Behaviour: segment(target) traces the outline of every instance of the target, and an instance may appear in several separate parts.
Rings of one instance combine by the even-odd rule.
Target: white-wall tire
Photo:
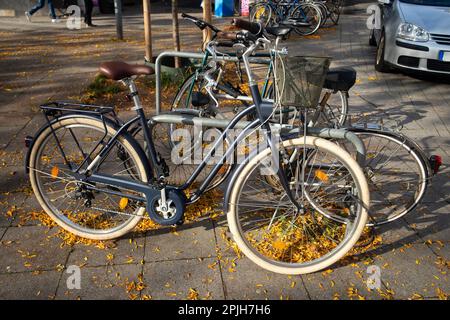
[[[355,245],[364,229],[368,216],[367,211],[370,201],[369,190],[365,176],[362,170],[355,160],[344,150],[333,143],[324,139],[313,137],[306,137],[306,145],[324,149],[331,153],[341,160],[351,172],[353,177],[358,183],[360,192],[359,196],[363,205],[360,213],[354,224],[353,233],[340,246],[339,250],[330,254],[325,255],[326,258],[321,261],[306,263],[300,266],[266,259],[259,255],[251,248],[241,232],[237,216],[236,205],[241,187],[247,176],[259,162],[271,152],[269,148],[260,153],[251,159],[240,171],[236,179],[233,187],[230,193],[227,216],[229,227],[234,240],[245,255],[256,264],[265,269],[276,273],[292,275],[305,274],[315,272],[327,268],[347,254],[348,251]],[[291,146],[300,146],[304,145],[305,138],[302,137],[282,142],[284,147]]]
[[[80,229],[67,223],[56,214],[53,211],[49,206],[40,191],[35,169],[37,157],[40,149],[45,142],[52,133],[51,128],[47,127],[36,139],[30,152],[29,175],[32,187],[35,195],[39,203],[48,215],[61,227],[67,231],[81,237],[94,240],[109,240],[118,238],[129,232],[138,224],[145,212],[145,207],[138,208],[135,212],[136,216],[126,221],[126,225],[124,225],[119,229],[109,232],[105,231],[89,232],[80,227]],[[104,131],[104,125],[102,121],[98,119],[77,116],[63,119],[53,124],[54,130],[66,125],[85,125],[91,128],[97,128]],[[130,156],[135,162],[142,181],[147,183],[148,179],[145,168],[140,156],[126,136],[120,135],[119,140]],[[114,135],[117,131],[111,126],[107,124],[108,133]]]

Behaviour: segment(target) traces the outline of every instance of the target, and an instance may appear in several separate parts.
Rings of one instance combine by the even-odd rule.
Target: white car
[[[379,0],[381,19],[381,25],[372,30],[369,43],[377,47],[375,66],[376,70],[382,72],[388,72],[392,67],[431,72],[450,74],[450,0]]]

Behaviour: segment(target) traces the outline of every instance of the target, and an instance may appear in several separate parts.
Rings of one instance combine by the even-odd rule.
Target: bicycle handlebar
[[[249,40],[255,42],[262,34],[264,30],[263,26],[259,23],[250,22],[245,20],[239,19],[233,19],[231,24],[248,32],[244,33],[240,32],[223,32],[216,27],[205,21],[185,13],[181,13],[181,17],[194,23],[198,27],[202,30],[208,27],[214,32],[215,32],[217,37],[222,39],[234,41],[247,41]],[[233,46],[225,42],[223,46]]]
[[[221,30],[212,25],[205,21],[197,18],[193,16],[189,15],[185,13],[181,13],[181,16],[182,18],[190,21],[197,25],[201,30],[203,30],[207,27],[209,28],[216,33],[222,32],[221,31]]]

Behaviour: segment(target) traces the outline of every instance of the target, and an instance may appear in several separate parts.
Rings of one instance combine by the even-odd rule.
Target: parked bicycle
[[[423,150],[410,138],[379,123],[358,123],[348,126],[346,122],[349,113],[348,106],[349,91],[356,82],[356,71],[351,67],[331,69],[328,73],[324,85],[324,92],[317,108],[309,108],[308,125],[325,128],[344,128],[360,137],[366,149],[366,157],[361,165],[366,174],[372,194],[368,225],[379,225],[397,220],[415,208],[424,196],[431,179],[440,166],[440,157],[432,156],[428,158]],[[173,101],[171,110],[195,109],[204,117],[222,118],[230,117],[243,108],[247,107],[251,98],[244,93],[242,89],[223,82],[223,65],[213,72],[208,64],[209,53],[206,49],[202,65],[182,84]],[[272,59],[265,59],[267,68],[266,76],[262,83],[262,97],[273,100],[274,91]],[[171,143],[161,143],[159,147],[167,162],[182,178],[194,169],[188,166],[175,165],[170,162]],[[276,37],[278,42],[289,33],[289,28],[279,28],[265,27],[266,35]],[[356,157],[355,146],[340,139],[339,144]],[[268,53],[258,52],[253,61],[261,64]],[[238,26],[257,32],[257,28],[240,23]],[[288,119],[298,119],[287,111]],[[196,18],[188,16],[187,19],[195,22]],[[241,103],[231,105],[230,101],[236,101]],[[223,106],[232,105],[231,111]]]
[[[297,33],[301,35],[310,35],[316,32],[320,27],[322,19],[322,15],[319,7],[313,3],[303,2],[299,0],[286,1],[268,0],[270,1],[256,3],[251,10],[250,15],[250,21],[260,23],[264,26],[289,26]]]
[[[394,220],[408,212],[420,201],[430,177],[439,168],[440,160],[436,155],[430,162],[414,142],[396,133],[366,125],[343,129],[310,127],[309,115],[320,111],[323,115],[325,96],[319,97],[325,81],[332,91],[349,90],[353,84],[350,78],[343,82],[342,77],[351,73],[338,72],[336,77],[327,76],[329,58],[290,55],[285,48],[277,48],[281,38],[289,33],[289,29],[265,27],[245,21],[235,21],[236,25],[248,31],[224,32],[201,20],[184,15],[202,29],[211,28],[215,38],[207,44],[207,64],[197,71],[194,83],[199,87],[192,92],[192,105],[148,118],[144,114],[134,81],[136,76],[153,74],[153,70],[145,66],[135,66],[116,61],[102,64],[100,70],[108,78],[119,81],[128,86],[137,116],[125,122],[118,117],[112,107],[56,102],[48,103],[41,106],[47,122],[28,143],[27,168],[35,195],[47,214],[63,228],[77,235],[93,239],[114,239],[132,230],[142,218],[151,219],[161,225],[182,224],[186,206],[198,200],[206,190],[217,185],[232,173],[225,196],[224,207],[231,233],[238,246],[249,259],[267,270],[287,274],[303,274],[323,269],[340,259],[354,246],[367,223],[374,225]],[[237,110],[231,118],[220,117],[220,104],[216,96],[222,68],[225,61],[242,61],[251,96],[231,97],[248,103]],[[199,149],[202,156],[192,172],[179,184],[170,183],[172,158],[165,158],[159,151],[157,133],[166,133],[166,139],[177,129],[196,128],[200,122],[200,131],[169,142],[171,153],[183,159],[190,157]],[[254,61],[257,50],[267,51],[270,69],[267,96],[261,94],[254,73]],[[257,141],[267,141],[267,146],[242,153],[240,143],[255,136]],[[217,138],[205,144],[202,138],[207,129],[211,129]],[[234,57],[223,52],[224,47],[236,50]],[[189,148],[178,149],[177,143],[187,143]],[[167,125],[167,131],[158,130],[158,125]],[[243,156],[243,162],[228,161]],[[240,129],[232,140],[233,129]],[[266,32],[277,38],[272,42]],[[358,140],[348,140],[355,135]]]
[[[342,0],[324,0],[320,1],[310,0],[293,0],[289,1],[283,0],[270,0],[268,1],[258,1],[252,8],[250,14],[250,21],[260,23],[264,26],[287,26],[292,28],[297,33],[301,35],[309,35],[313,34],[329,20],[335,25],[338,23],[342,5]]]
[[[252,105],[238,113],[227,125],[194,172],[181,187],[168,184],[166,178],[171,176],[167,166],[155,149],[152,128],[159,123],[186,125],[201,122],[208,127],[216,127],[217,119],[171,113],[147,118],[144,113],[134,81],[135,76],[152,74],[154,70],[145,66],[134,66],[118,61],[103,63],[100,70],[108,78],[122,82],[128,86],[137,116],[126,122],[119,119],[111,107],[55,102],[40,106],[47,122],[32,139],[27,157],[27,168],[35,195],[47,214],[63,228],[77,235],[93,239],[114,239],[132,230],[141,219],[147,217],[162,225],[182,224],[185,207],[199,198],[222,168],[228,157],[237,151],[237,145],[252,133],[264,134],[270,146],[246,155],[244,163],[232,164],[234,172],[225,197],[224,205],[231,233],[238,246],[253,262],[271,271],[288,274],[299,274],[317,271],[329,266],[345,255],[358,240],[366,223],[370,199],[368,185],[362,169],[349,154],[332,142],[316,137],[301,134],[300,127],[295,130],[289,125],[280,124],[280,138],[274,140],[276,129],[269,120],[280,110],[284,100],[270,102],[262,99],[253,75],[250,58],[256,50],[270,46],[271,42],[264,37],[262,31],[256,34],[248,32],[222,33],[209,46],[214,58],[219,60],[222,55],[217,49],[223,41],[246,45],[240,58],[244,64],[251,91]],[[314,67],[315,86],[323,84],[329,61],[323,58],[307,59],[289,56],[286,51],[273,48],[274,58],[285,63],[300,61]],[[213,156],[232,129],[240,126],[244,126],[195,192],[188,192],[189,188]],[[140,124],[145,140],[145,152],[128,131],[136,123]],[[316,90],[302,98],[305,106],[298,105],[299,112],[307,106],[317,104],[320,91]],[[287,70],[280,66],[275,72],[276,78],[283,78]]]

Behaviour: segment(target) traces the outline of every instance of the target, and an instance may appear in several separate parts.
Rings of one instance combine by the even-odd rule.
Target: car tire
[[[385,55],[385,35],[384,30],[381,35],[380,40],[378,44],[377,49],[375,60],[375,67],[376,71],[384,73],[389,72],[391,69],[387,63],[384,59]]]
[[[374,30],[372,30],[370,35],[369,38],[369,45],[375,47],[377,46],[377,44],[375,36]]]

